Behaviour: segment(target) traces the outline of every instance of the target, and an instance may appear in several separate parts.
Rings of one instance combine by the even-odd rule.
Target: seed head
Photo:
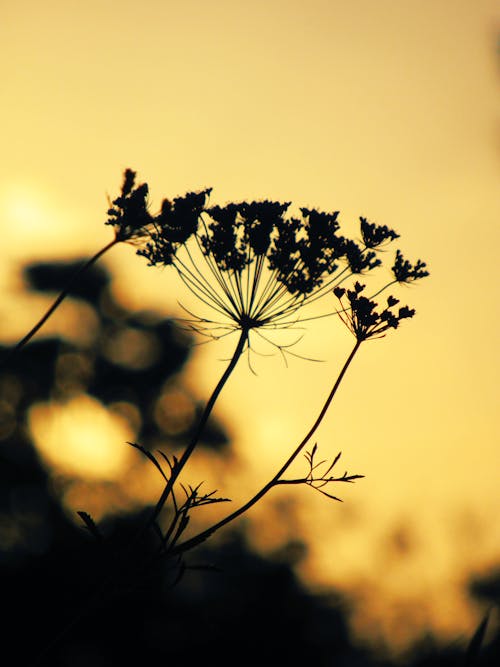
[[[163,200],[160,214],[153,219],[149,239],[140,250],[136,253],[147,258],[150,266],[161,265],[170,265],[174,263],[174,259],[178,249],[184,246],[192,236],[196,234],[199,222],[199,218],[212,189],[207,189],[200,192],[189,192],[183,197],[178,197],[171,201],[167,199]]]
[[[387,298],[387,306],[382,310],[377,310],[379,304],[361,294],[366,286],[356,282],[352,290],[348,290],[338,287],[334,289],[334,294],[339,300],[344,309],[338,314],[344,323],[354,335],[359,342],[382,336],[390,328],[396,329],[402,319],[414,317],[415,311],[406,306],[400,307],[396,313],[393,308],[400,302],[392,295]],[[349,306],[344,307],[343,299],[346,294]]]
[[[362,249],[352,240],[345,241],[345,252],[352,274],[361,274],[365,272],[370,271],[382,264],[381,260],[376,257],[376,252],[372,250],[367,251]]]
[[[392,268],[393,273],[397,282],[402,283],[409,283],[430,275],[426,268],[426,263],[418,259],[415,265],[413,265],[407,260],[403,258],[402,252],[398,249],[396,253],[396,256],[394,264]]]
[[[366,218],[360,217],[361,234],[365,247],[373,249],[381,246],[387,241],[392,241],[399,237],[399,234],[389,228],[385,225],[376,225],[378,224],[368,222]]]
[[[124,173],[121,195],[112,201],[108,210],[108,219],[105,224],[113,226],[115,230],[115,236],[117,241],[131,241],[145,236],[148,228],[154,220],[148,211],[148,185],[145,183],[135,187],[136,173],[130,169],[126,169]]]

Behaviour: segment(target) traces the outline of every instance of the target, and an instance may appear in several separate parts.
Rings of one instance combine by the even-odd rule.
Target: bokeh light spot
[[[65,403],[54,403],[36,404],[29,410],[29,426],[36,446],[45,461],[60,472],[91,478],[115,478],[126,470],[131,460],[131,449],[125,442],[133,438],[133,432],[127,420],[121,416],[108,410],[99,401],[86,395],[80,395]]]
[[[191,398],[184,392],[178,389],[172,388],[163,393],[156,403],[154,415],[156,422],[163,432],[171,436],[178,435],[188,429],[194,418],[195,407]]]
[[[121,331],[113,332],[113,335],[104,341],[103,350],[106,357],[115,364],[127,367],[136,370],[140,370],[151,367],[159,355],[159,345],[156,337],[152,334],[131,328],[126,328]]]

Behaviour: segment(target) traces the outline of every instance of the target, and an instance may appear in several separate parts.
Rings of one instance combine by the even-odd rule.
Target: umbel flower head
[[[377,310],[378,304],[362,294],[366,286],[356,282],[352,290],[336,287],[334,293],[343,307],[339,314],[340,318],[359,342],[383,336],[387,330],[398,328],[400,320],[414,317],[415,311],[407,306],[401,306],[396,312],[394,308],[400,301],[391,295],[387,299],[387,306],[381,310]],[[347,296],[349,307],[344,307],[343,298]]]
[[[289,202],[261,201],[230,203],[224,206],[207,206],[211,189],[164,201],[160,214],[154,218],[149,238],[138,253],[148,259],[150,265],[174,266],[184,283],[213,313],[207,317],[192,316],[190,323],[196,330],[216,338],[236,330],[247,332],[254,331],[266,339],[262,330],[291,326],[299,320],[297,311],[303,306],[322,297],[351,275],[366,273],[380,265],[381,261],[376,255],[377,248],[399,236],[394,231],[361,218],[361,243],[346,238],[339,233],[338,211],[329,213],[307,208],[300,208],[300,215],[288,216]]]

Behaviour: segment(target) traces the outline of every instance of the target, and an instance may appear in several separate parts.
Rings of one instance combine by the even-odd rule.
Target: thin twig
[[[0,364],[0,367],[7,366],[15,357],[24,346],[30,341],[70,292],[78,277],[98,260],[101,256],[115,245],[119,240],[115,238],[100,250],[93,256],[78,268],[70,279],[65,288],[59,295],[43,316],[27,334],[10,350]]]

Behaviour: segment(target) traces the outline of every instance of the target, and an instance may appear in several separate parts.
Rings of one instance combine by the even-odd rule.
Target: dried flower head
[[[360,216],[360,240],[356,241],[341,235],[337,211],[329,212],[303,207],[298,215],[288,215],[290,203],[265,200],[208,206],[211,188],[163,201],[160,212],[153,217],[147,209],[147,184],[135,186],[135,172],[126,170],[121,194],[110,207],[108,224],[114,225],[119,239],[140,239],[141,246],[137,253],[145,257],[151,265],[173,266],[187,287],[212,313],[202,317],[189,311],[188,326],[212,338],[219,338],[239,329],[248,337],[252,330],[267,341],[263,330],[292,327],[300,320],[298,312],[304,305],[312,303],[339,287],[346,279],[373,271],[382,263],[377,251],[397,238],[398,234],[384,225],[377,225]],[[389,307],[377,315],[374,303],[361,296],[358,286],[347,292],[350,308],[343,316],[358,336],[370,337],[396,325],[410,311],[403,309],[397,316]],[[398,251],[392,268],[396,282],[410,282],[429,274],[420,259],[414,267]]]
[[[388,329],[397,329],[401,320],[413,317],[415,311],[405,306],[399,307],[398,312],[393,309],[400,301],[391,295],[387,299],[387,306],[381,311],[377,310],[379,304],[361,294],[366,286],[356,282],[352,290],[348,290],[338,287],[334,289],[334,293],[342,305],[342,309],[339,315],[343,322],[354,335],[358,341],[362,341],[383,336]],[[344,304],[343,298],[347,295],[348,306]]]
[[[370,271],[381,264],[373,248],[398,236],[393,232],[362,219],[362,233],[365,243],[363,248],[339,234],[338,212],[329,213],[307,208],[300,208],[300,216],[286,216],[290,202],[262,201],[230,203],[225,206],[206,206],[210,189],[164,202],[160,214],[155,218],[149,240],[138,252],[149,260],[150,265],[173,265],[188,288],[217,315],[216,319],[194,316],[189,322],[194,329],[213,337],[219,337],[234,330],[255,331],[263,337],[262,329],[292,326],[298,319],[296,312],[303,306],[329,293],[338,282],[353,274]]]
[[[378,225],[374,223],[370,223],[366,218],[360,216],[360,223],[362,239],[366,248],[378,248],[383,245],[387,241],[392,241],[400,237],[395,231],[390,229],[385,225]]]
[[[430,274],[426,269],[426,263],[418,259],[415,265],[413,265],[407,260],[403,256],[399,248],[396,253],[396,256],[392,271],[397,282],[402,283],[409,283],[427,276]]]
[[[133,241],[137,239],[144,238],[154,219],[148,211],[148,187],[146,183],[136,186],[136,173],[130,169],[125,169],[121,193],[122,194],[111,202],[107,213],[109,217],[105,224],[113,226],[115,231],[115,237],[117,241]]]

